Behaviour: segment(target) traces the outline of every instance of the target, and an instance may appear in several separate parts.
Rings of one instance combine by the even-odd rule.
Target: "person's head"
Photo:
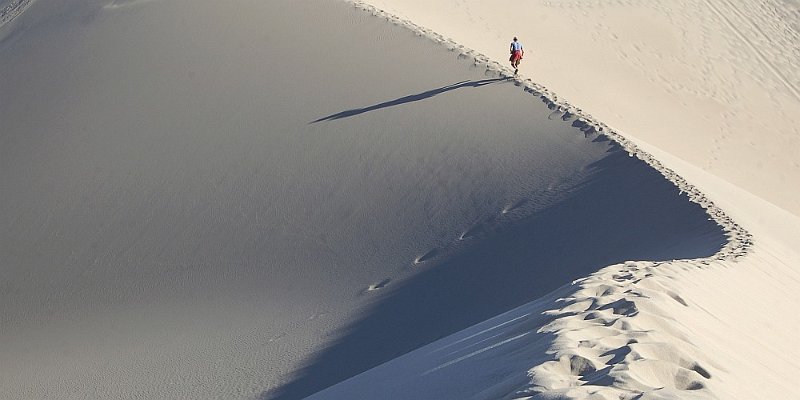
[[[516,41],[518,40],[517,37],[513,37],[513,41],[517,42]]]

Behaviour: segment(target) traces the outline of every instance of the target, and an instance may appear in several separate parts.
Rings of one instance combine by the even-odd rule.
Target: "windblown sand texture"
[[[186,398],[331,399],[374,398],[719,398],[790,397],[798,391],[786,376],[797,368],[790,337],[798,317],[785,313],[797,300],[797,216],[765,202],[762,197],[792,210],[792,188],[754,194],[760,174],[730,180],[739,164],[717,147],[717,164],[702,165],[681,145],[700,146],[707,133],[700,128],[697,139],[663,138],[664,116],[640,113],[649,122],[619,130],[584,111],[598,99],[584,94],[606,91],[602,113],[627,98],[589,81],[581,66],[550,56],[563,75],[576,68],[573,83],[533,79],[536,63],[526,63],[521,78],[512,78],[500,54],[485,50],[466,33],[474,27],[492,32],[503,49],[507,24],[494,23],[503,9],[485,13],[482,24],[461,17],[489,7],[486,1],[442,1],[420,16],[421,3],[410,0],[363,2],[296,0],[214,2],[207,0],[68,0],[60,2],[5,1],[0,36],[0,370],[0,398]],[[526,9],[578,9],[578,14],[547,14],[564,22],[598,13],[598,23],[615,7],[637,13],[658,2],[598,4],[596,9],[567,2],[534,2]],[[793,108],[791,67],[772,61],[763,77],[781,78],[787,93],[771,100]],[[795,173],[783,152],[765,167],[782,170],[768,179],[792,179]],[[772,52],[750,39],[758,60],[797,57],[790,52]],[[731,4],[708,0],[714,14],[728,16]],[[621,121],[630,121],[631,109],[620,107]],[[574,38],[577,53],[593,47]],[[651,102],[632,101],[650,113]],[[570,102],[554,94],[566,89]]]

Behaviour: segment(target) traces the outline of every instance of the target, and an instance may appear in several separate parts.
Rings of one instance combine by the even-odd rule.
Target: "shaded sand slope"
[[[666,259],[712,255],[725,241],[720,228],[659,174],[599,135],[586,133],[484,65],[458,61],[455,54],[409,31],[335,1],[241,1],[220,7],[219,1],[91,1],[37,2],[5,28],[0,46],[0,305],[0,398],[161,398],[302,397],[432,341],[523,304],[610,263],[633,259]]]
[[[721,247],[724,238],[718,228],[708,221],[701,207],[683,202],[672,184],[625,152],[612,148],[606,157],[588,166],[594,173],[584,179],[562,201],[513,221],[505,222],[506,215],[498,215],[470,229],[462,249],[451,256],[422,262],[423,272],[398,285],[353,323],[341,330],[339,339],[309,360],[299,378],[279,391],[265,394],[264,398],[301,398],[332,383],[392,359],[429,342],[497,315],[498,311],[510,309],[547,294],[562,285],[592,272],[599,267],[631,259],[652,260],[709,256]],[[493,384],[507,367],[498,369],[491,363],[474,367],[492,370],[491,374],[456,368],[453,376],[427,376],[434,384],[426,386],[415,380],[398,382],[397,367],[386,367],[387,373],[377,376],[372,372],[359,380],[372,390],[363,393],[359,390],[324,398],[365,398],[391,395],[384,385],[396,385],[395,398],[458,398],[483,391],[482,385]],[[446,340],[455,340],[487,325],[483,324]],[[524,326],[536,325],[542,320],[531,317]],[[527,214],[524,206],[507,214]],[[527,358],[525,367],[536,364],[536,358]],[[547,307],[552,307],[554,297],[548,297]],[[447,396],[435,394],[438,389],[448,392]],[[519,352],[528,353],[526,346],[519,346]]]
[[[717,371],[725,366],[715,363],[715,357],[700,350],[688,338],[688,328],[670,317],[696,305],[670,289],[677,270],[687,266],[681,262],[628,262],[605,268],[589,277],[578,280],[523,306],[485,321],[386,363],[314,395],[310,399],[344,399],[348,398],[417,399],[625,399],[632,398],[655,399],[699,399],[716,398],[708,386],[717,379]]]
[[[466,54],[476,54],[463,44],[505,62],[504,48],[496,45],[512,35],[557,40],[526,42],[533,53],[522,70],[592,113],[626,133],[611,135],[684,188],[731,232],[725,248],[713,258],[662,263],[640,262],[611,266],[560,290],[549,305],[543,298],[520,309],[530,313],[513,323],[503,315],[482,325],[493,327],[485,335],[470,327],[474,339],[453,344],[462,334],[441,341],[454,352],[442,355],[421,349],[320,395],[335,396],[347,393],[390,393],[413,398],[434,392],[439,398],[658,398],[798,398],[800,391],[793,375],[800,369],[798,349],[794,344],[800,318],[792,311],[798,303],[800,221],[796,215],[797,139],[797,69],[798,1],[766,0],[745,3],[717,0],[699,2],[615,1],[611,2],[541,1],[515,4],[520,19],[537,23],[508,24],[507,5],[474,1],[426,3],[409,0],[370,1],[415,22],[397,22],[420,29]],[[530,86],[562,106],[575,108],[549,90],[531,82]],[[427,371],[438,366],[436,380]],[[530,330],[553,335],[532,335]]]

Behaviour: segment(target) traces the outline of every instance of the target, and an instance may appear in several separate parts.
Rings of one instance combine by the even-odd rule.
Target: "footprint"
[[[711,378],[711,374],[697,363],[695,363],[689,369],[696,372],[704,378],[706,379],[710,379]]]
[[[606,365],[612,365],[622,363],[624,362],[626,357],[633,351],[630,345],[626,345],[624,346],[610,350],[600,355],[601,357],[612,356],[610,360],[606,361]]]
[[[612,309],[613,314],[631,317],[638,315],[638,309],[635,303],[623,298],[618,300],[600,307],[599,306],[599,310]]]
[[[415,259],[414,262],[415,265],[420,264],[429,260],[437,256],[440,252],[440,250],[435,248],[420,256]]]
[[[688,307],[688,305],[684,299],[682,297],[675,293],[671,291],[668,291],[667,294],[677,302],[686,307]]]
[[[623,282],[632,280],[634,278],[633,274],[626,272],[625,273],[617,274],[612,275],[612,279],[617,282]]]
[[[475,236],[483,232],[484,231],[484,227],[483,226],[479,224],[472,227],[460,235],[459,240],[464,240]]]
[[[589,124],[582,119],[575,119],[571,124],[572,127],[575,127],[580,129],[583,128]]]
[[[584,376],[595,372],[596,368],[593,363],[593,362],[586,358],[578,355],[563,356],[567,359],[564,361],[568,361],[571,375],[576,376]]]
[[[367,291],[373,291],[381,289],[385,287],[390,283],[391,279],[387,278],[377,283],[371,284],[367,289]]]

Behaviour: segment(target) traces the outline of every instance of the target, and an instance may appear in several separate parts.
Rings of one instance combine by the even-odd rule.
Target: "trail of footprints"
[[[679,193],[705,209],[710,218],[725,230],[728,241],[718,253],[706,259],[673,261],[664,263],[632,262],[607,267],[588,277],[572,282],[576,289],[572,296],[556,301],[563,306],[545,313],[554,319],[540,330],[555,335],[549,353],[555,354],[555,360],[535,366],[529,371],[531,382],[508,398],[524,399],[541,394],[553,397],[587,398],[596,396],[599,391],[607,391],[607,398],[632,399],[640,398],[646,393],[668,392],[683,397],[707,387],[706,381],[713,378],[708,366],[721,369],[690,342],[689,337],[660,306],[687,307],[692,305],[665,282],[669,277],[665,273],[653,274],[655,268],[678,272],[735,260],[748,254],[753,244],[752,235],[734,221],[695,187],[623,136],[581,109],[559,98],[556,93],[529,79],[523,78],[485,56],[458,44],[452,40],[358,0],[350,0],[356,7],[409,29],[442,45],[456,53],[459,60],[472,60],[474,68],[485,68],[485,76],[505,78],[540,100],[551,110],[550,120],[561,119],[582,131],[586,137],[598,141],[611,141],[656,170],[676,186]],[[465,230],[454,243],[488,233],[492,226],[491,222],[525,205],[528,199],[522,199],[500,211],[499,215]],[[415,258],[411,265],[420,265],[435,259],[445,250],[435,248]],[[385,279],[369,287],[369,292],[385,287],[391,280]]]
[[[737,258],[746,254],[752,245],[752,236],[704,196],[701,192],[659,161],[649,154],[641,150],[633,143],[623,136],[581,109],[559,98],[557,94],[530,79],[515,75],[511,69],[505,67],[483,55],[454,42],[452,39],[446,38],[437,33],[379,9],[360,0],[350,0],[355,7],[387,20],[393,24],[404,26],[418,34],[444,46],[457,54],[458,60],[472,60],[474,68],[484,68],[486,76],[504,78],[522,88],[526,92],[540,100],[551,110],[550,119],[561,119],[582,131],[586,137],[598,141],[612,141],[627,151],[631,157],[635,156],[659,172],[676,186],[681,195],[686,195],[689,200],[702,206],[713,219],[728,232],[729,241],[720,252],[710,258],[719,260]],[[481,234],[488,224],[480,223],[468,229],[458,237],[459,241]],[[412,265],[418,265],[431,260],[441,253],[442,249],[433,249],[413,259]],[[506,209],[502,210],[501,215],[523,206],[527,199],[523,199]]]
[[[526,198],[522,198],[502,208],[497,215],[493,216],[475,224],[470,227],[457,236],[455,240],[448,246],[434,248],[429,250],[413,259],[411,266],[418,266],[436,259],[461,242],[485,235],[498,229],[500,225],[501,219],[513,213],[528,204],[530,200]],[[367,287],[366,292],[372,292],[386,287],[390,282],[392,278],[386,278],[378,282],[372,284]]]
[[[553,360],[535,366],[529,372],[531,383],[517,391],[515,398],[521,399],[539,395],[558,397],[569,392],[569,398],[582,398],[594,393],[601,394],[601,398],[639,398],[644,395],[670,392],[677,394],[705,389],[712,374],[708,367],[718,368],[697,348],[693,346],[686,331],[669,316],[675,314],[667,309],[674,307],[690,307],[690,303],[669,287],[669,276],[662,272],[657,275],[652,272],[657,268],[669,270],[693,265],[693,260],[660,263],[646,262],[631,262],[607,267],[589,277],[574,282],[575,291],[569,296],[555,301],[561,307],[544,312],[554,319],[539,331],[552,334],[556,337],[552,346]]]

